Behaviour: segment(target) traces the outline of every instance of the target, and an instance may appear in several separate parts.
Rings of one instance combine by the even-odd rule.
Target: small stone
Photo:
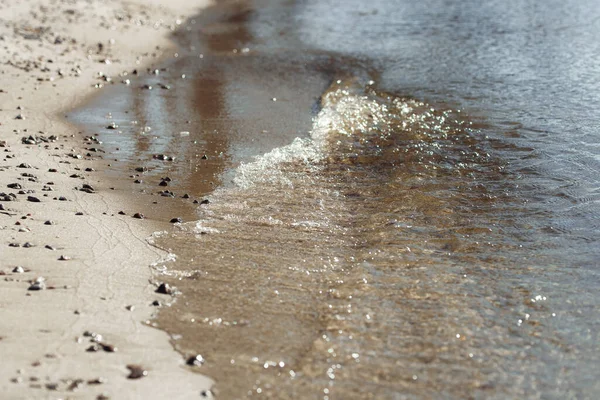
[[[51,220],[48,220],[43,223],[46,225],[55,225],[55,222]]]
[[[170,223],[182,223],[182,218],[178,217],[176,218],[174,218],[170,220]]]
[[[25,163],[22,163],[18,165],[17,168],[31,168],[33,167],[29,164]]]
[[[184,199],[189,199],[190,197],[190,195],[186,193],[187,194],[185,194],[181,197]]]
[[[118,214],[121,215],[125,215],[127,214],[123,211],[119,211]]]
[[[27,242],[23,244],[23,247],[26,248],[30,248],[36,246],[32,244],[33,243]]]
[[[45,248],[52,251],[54,251],[57,249],[54,246],[50,245],[45,245]]]
[[[172,295],[174,291],[172,287],[167,283],[161,283],[158,287],[155,292],[158,293],[163,294]]]
[[[132,305],[127,305],[125,308],[129,311],[133,311],[135,307]]]
[[[159,184],[159,186],[164,186],[162,187],[168,186],[168,182],[163,180],[163,182],[162,180]]]
[[[12,271],[14,273],[23,273],[25,272],[24,268],[20,266],[16,266]]]
[[[99,343],[99,344],[104,351],[107,352],[116,352],[119,350],[114,346],[109,344]]]
[[[133,216],[133,218],[142,219],[144,219],[145,218],[144,214],[140,213],[135,213]]]
[[[97,344],[93,344],[85,350],[88,352],[98,352],[100,350],[100,346]]]
[[[34,196],[28,196],[27,199],[28,201],[33,202],[40,202],[42,201],[38,198]]]
[[[127,365],[127,367],[130,371],[130,374],[126,377],[129,379],[139,379],[144,377],[148,375],[148,371],[144,369],[141,365],[129,364],[131,365]]]
[[[69,256],[61,255],[58,259],[58,260],[63,261],[67,261],[73,259]]]
[[[46,289],[45,278],[41,277],[39,277],[32,283],[28,289],[30,291],[35,291],[44,290]]]
[[[151,304],[152,306],[159,307],[162,305],[160,301],[156,300],[154,300]]]
[[[58,170],[54,168],[51,168],[47,171],[53,173],[59,172],[58,171]]]
[[[100,378],[91,379],[93,380],[88,380],[87,383],[89,385],[98,385],[102,384],[107,383],[107,379],[102,377],[98,377]]]
[[[108,129],[114,130],[118,129],[118,125],[114,122],[112,122],[105,128]]]
[[[202,355],[198,354],[198,355],[190,357],[186,360],[187,365],[194,366],[198,366],[198,367],[202,366],[205,362],[205,360]]]
[[[77,216],[81,216],[85,214],[82,212],[76,212],[75,215]]]
[[[7,187],[13,189],[22,189],[22,185],[21,185],[18,183],[10,183],[12,184],[8,184]]]

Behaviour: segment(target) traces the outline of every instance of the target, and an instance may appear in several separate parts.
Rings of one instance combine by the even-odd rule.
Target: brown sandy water
[[[572,130],[561,110],[571,103],[555,98],[555,119],[541,120],[537,94],[515,90],[511,76],[526,76],[514,59],[515,72],[496,77],[507,58],[480,57],[480,42],[493,41],[505,31],[489,25],[489,17],[503,16],[515,37],[499,46],[508,55],[528,31],[519,31],[519,13],[500,12],[491,1],[486,6],[448,1],[420,5],[349,2],[346,6],[309,2],[240,2],[220,4],[186,23],[177,36],[182,46],[181,55],[157,74],[144,74],[130,86],[117,86],[74,117],[97,131],[116,160],[110,173],[143,194],[149,218],[164,222],[178,215],[191,222],[156,234],[155,245],[173,252],[177,260],[158,264],[158,277],[183,291],[174,304],[160,312],[155,324],[172,335],[175,348],[185,355],[201,354],[207,362],[197,370],[216,379],[218,398],[273,398],[593,398],[600,390],[597,381],[598,367],[597,228],[597,182],[587,171],[594,170],[595,154],[590,146],[576,154],[562,145],[565,135],[573,141],[591,140],[590,123]],[[176,198],[159,196],[158,181],[166,174]],[[140,164],[148,168],[138,185],[129,177]],[[103,130],[108,112],[121,130]],[[560,159],[579,168],[549,168]],[[156,153],[176,156],[175,161],[154,160]],[[440,39],[438,32],[454,38],[452,46]],[[191,200],[208,197],[210,204],[194,205]],[[542,40],[531,47],[543,53],[546,43]],[[552,10],[538,11],[552,24]],[[479,38],[472,43],[468,31],[478,31]],[[558,89],[548,83],[546,95]],[[552,135],[559,125],[563,136]],[[562,73],[552,81],[560,85]]]

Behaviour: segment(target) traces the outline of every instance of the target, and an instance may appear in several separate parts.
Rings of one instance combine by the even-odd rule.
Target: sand
[[[157,299],[164,305],[172,301],[170,296],[155,293],[156,284],[149,266],[167,255],[149,245],[146,240],[153,232],[153,225],[132,217],[131,213],[119,215],[118,210],[133,210],[125,197],[110,190],[110,183],[99,178],[98,170],[106,162],[89,151],[76,127],[70,125],[61,117],[64,113],[99,92],[107,83],[102,74],[120,80],[119,73],[149,66],[177,51],[168,37],[177,24],[207,5],[208,0],[106,0],[100,1],[0,0],[0,235],[0,391],[5,399],[36,398],[203,398],[210,397],[211,380],[185,366],[185,360],[171,348],[167,334],[150,326],[152,316],[159,309],[151,303]],[[148,374],[138,379],[128,379],[131,364],[141,365]],[[45,290],[29,290],[33,280],[44,278]],[[103,344],[98,351],[89,351],[94,339]],[[11,272],[19,265],[25,272]],[[81,191],[87,183],[93,190]],[[29,144],[21,141],[30,136]]]

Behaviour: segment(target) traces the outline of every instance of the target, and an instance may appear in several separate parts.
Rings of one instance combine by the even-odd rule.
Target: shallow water
[[[187,224],[156,235],[155,244],[176,254],[178,260],[157,265],[163,278],[183,291],[176,304],[160,313],[156,324],[172,334],[174,346],[184,354],[202,354],[207,362],[198,370],[216,379],[218,398],[266,397],[271,398],[594,398],[600,393],[598,336],[599,182],[598,116],[592,111],[600,102],[599,82],[593,73],[597,58],[600,9],[591,1],[541,2],[511,1],[335,2],[305,0],[222,3],[189,21],[176,36],[183,46],[178,58],[157,75],[144,75],[133,86],[110,89],[105,96],[72,116],[100,133],[108,145],[119,145],[114,173],[142,164],[150,166],[141,189],[156,193],[156,179],[167,172],[173,178],[172,191],[210,199],[210,204],[194,206],[187,200],[171,199],[157,206],[162,212],[185,212]],[[117,134],[103,129],[108,111],[122,130]],[[173,162],[151,160],[159,152],[177,156]],[[170,84],[171,90],[156,90],[159,82]],[[155,86],[152,90],[140,89],[141,82]]]

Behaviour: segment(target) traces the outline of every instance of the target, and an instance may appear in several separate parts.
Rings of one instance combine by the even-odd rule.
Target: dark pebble
[[[51,220],[48,220],[43,223],[46,225],[55,225],[55,222]]]
[[[150,304],[153,306],[160,307],[161,305],[160,301],[156,300],[155,300]]]
[[[211,202],[207,199],[205,199],[201,201],[200,204],[203,205],[209,204]]]
[[[125,215],[127,214],[123,211],[119,211],[118,214],[121,215]]]
[[[198,355],[190,357],[187,360],[187,365],[194,366],[202,366],[205,362],[205,360],[202,355],[198,354]]]
[[[110,123],[106,128],[107,129],[109,129],[113,130],[118,129],[118,125],[114,122]]]
[[[13,189],[22,189],[22,186],[18,183],[10,183],[12,184],[8,184],[7,187]]]
[[[163,180],[163,182],[162,180],[159,184],[159,186],[164,186],[162,187],[168,186],[168,182]]]
[[[190,197],[190,195],[186,193],[186,194],[183,195],[182,198],[187,199],[191,198]]]
[[[45,245],[45,248],[49,250],[54,251],[57,249],[51,245]]]
[[[58,169],[52,168],[51,168],[47,171],[50,172],[54,173],[59,171],[56,170]]]
[[[100,350],[100,346],[97,344],[93,344],[85,350],[88,352],[98,352]]]
[[[82,212],[76,212],[75,215],[77,216],[81,216],[85,214]]]
[[[169,295],[173,294],[173,288],[167,283],[161,283],[156,290],[156,293],[165,294]]]
[[[182,218],[178,217],[176,218],[174,218],[170,220],[170,223],[182,223]]]
[[[30,248],[35,246],[32,243],[28,242],[24,243],[23,246],[25,248]]]
[[[34,196],[28,196],[27,199],[28,201],[33,202],[40,202],[42,201],[38,198]]]
[[[126,377],[129,379],[139,379],[148,375],[148,371],[144,369],[141,365],[137,365],[131,364],[126,366],[130,370],[130,374]]]
[[[142,213],[135,213],[133,216],[133,218],[142,219],[146,218],[145,217]]]

